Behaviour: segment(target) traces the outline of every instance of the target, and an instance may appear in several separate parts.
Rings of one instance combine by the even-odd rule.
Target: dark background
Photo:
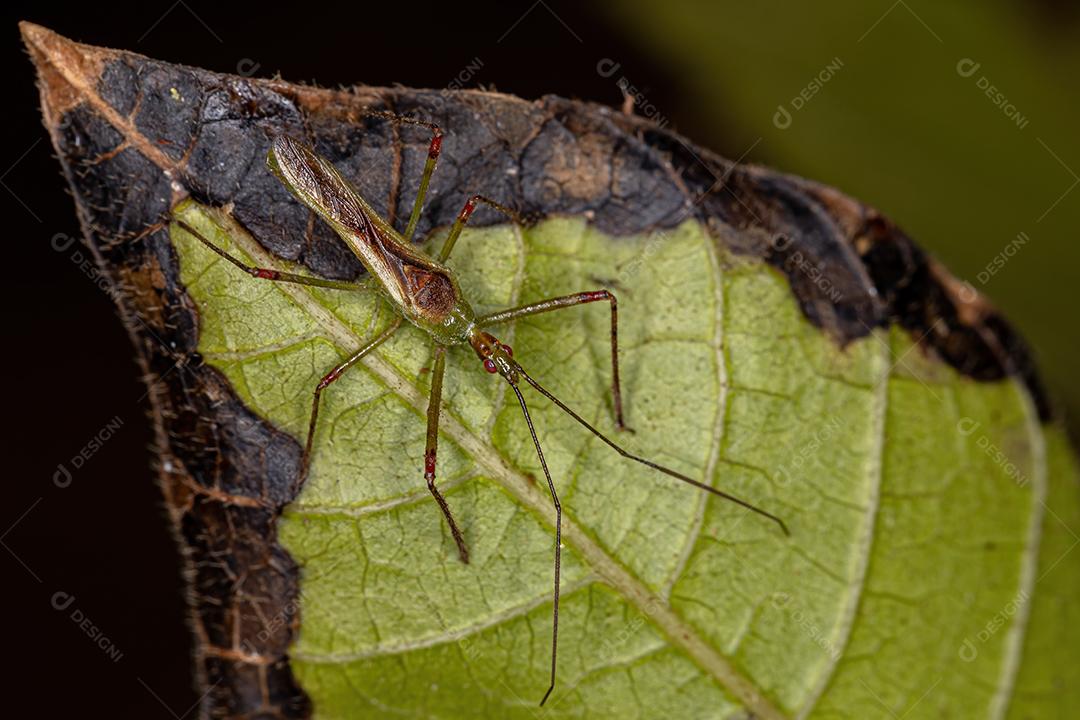
[[[626,76],[662,119],[713,150],[824,180],[881,207],[962,277],[972,279],[1019,230],[1033,239],[985,288],[1033,341],[1063,414],[1080,399],[1071,359],[1077,343],[1076,222],[1080,222],[1080,189],[1072,195],[1072,167],[1080,167],[1075,127],[1080,54],[1075,15],[1062,3],[958,2],[945,13],[928,1],[802,4],[669,1],[654,8],[648,2],[405,3],[302,5],[276,11],[263,5],[150,0],[106,7],[95,3],[5,5],[6,141],[0,151],[0,203],[6,228],[5,317],[15,327],[4,354],[8,391],[6,447],[9,468],[0,520],[4,615],[11,629],[6,703],[25,701],[36,716],[184,717],[193,704],[182,591],[175,551],[152,472],[144,387],[113,303],[71,261],[80,244],[56,252],[50,240],[79,233],[72,205],[41,122],[33,73],[18,36],[17,20],[28,19],[77,40],[226,72],[245,72],[331,86],[355,83],[443,88],[477,57],[483,64],[466,86],[492,88],[529,98],[552,93],[618,105],[623,98],[615,80]],[[952,66],[962,57],[974,57],[1031,119],[1020,132]],[[783,131],[771,117],[835,57],[843,67]],[[123,424],[77,471],[70,460],[115,417]],[[115,663],[70,618],[77,609],[123,654]],[[63,489],[52,482],[59,462],[72,469],[71,484]],[[67,610],[55,610],[50,601],[59,591],[75,598]],[[620,65],[612,77],[596,71],[605,58]],[[1050,216],[1037,223],[1032,219],[1059,197]]]

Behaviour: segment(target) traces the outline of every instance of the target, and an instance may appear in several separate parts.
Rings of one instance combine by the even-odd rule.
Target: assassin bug
[[[432,136],[419,188],[406,229],[400,234],[371,207],[333,165],[304,143],[284,135],[273,139],[267,160],[269,168],[295,197],[327,222],[362,262],[383,295],[401,313],[391,325],[326,374],[315,388],[307,437],[301,463],[301,483],[307,478],[322,392],[371,351],[387,340],[407,320],[427,333],[434,341],[434,361],[427,420],[424,478],[450,529],[462,562],[469,563],[469,552],[451,509],[435,483],[439,418],[447,348],[466,345],[472,348],[486,372],[500,375],[509,385],[520,405],[555,508],[555,539],[552,642],[550,684],[539,705],[543,705],[556,685],[560,588],[562,508],[521,387],[525,383],[622,456],[750,510],[776,523],[786,536],[789,530],[780,518],[748,502],[629,451],[596,428],[533,378],[514,357],[512,349],[485,329],[524,317],[595,302],[607,302],[610,308],[613,406],[617,429],[626,430],[622,406],[618,358],[618,313],[616,297],[610,290],[600,289],[552,298],[484,315],[476,315],[464,296],[453,271],[445,263],[476,206],[484,204],[524,225],[523,218],[515,211],[479,194],[468,199],[454,222],[437,258],[432,258],[410,243],[441,148],[444,133],[434,123],[373,111],[367,115],[427,128]],[[345,290],[360,290],[363,285],[250,266],[219,248],[179,218],[176,224],[230,263],[255,278]]]

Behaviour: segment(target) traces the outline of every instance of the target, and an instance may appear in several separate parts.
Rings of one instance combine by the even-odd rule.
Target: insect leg
[[[463,563],[469,563],[469,555],[462,535],[447,503],[435,484],[435,476],[438,436],[438,428],[441,405],[442,386],[445,369],[446,347],[436,344],[430,396],[427,414],[427,428],[425,458],[425,478],[429,490],[438,504],[447,522],[458,549],[459,555]]]
[[[432,138],[429,145],[428,155],[410,217],[405,231],[403,235],[406,240],[410,240],[418,222],[423,204],[434,169],[441,150],[443,133],[437,124],[384,111],[366,111],[362,115],[381,118],[397,124],[409,124],[426,128],[432,132]]]
[[[524,398],[515,382],[509,383],[518,400],[524,416],[552,498],[556,514],[555,525],[555,542],[552,643],[550,686],[540,702],[542,707],[555,688],[560,590],[561,554],[561,528],[562,508],[541,447],[537,437],[527,405]]]
[[[465,204],[451,228],[438,257],[439,262],[445,262],[449,256],[465,225],[476,208],[477,204],[482,203],[506,215],[519,225],[527,225],[526,221],[518,212],[495,201],[480,195],[473,195]]]
[[[390,326],[358,350],[346,360],[335,367],[321,379],[315,389],[314,394],[307,438],[301,464],[300,480],[301,485],[306,479],[309,468],[322,391],[341,377],[346,371],[374,349],[391,337],[401,325],[403,320],[402,316],[397,316]]]
[[[617,429],[627,430],[623,415],[618,357],[618,311],[616,296],[608,290],[598,290],[571,294],[553,298],[481,316],[477,321],[480,327],[511,321],[519,318],[589,303],[606,300],[610,303],[611,319],[612,390]]]
[[[197,239],[211,250],[246,273],[257,279],[265,279],[275,281],[346,290],[366,290],[367,286],[362,283],[339,281],[308,276],[265,268],[261,268],[248,265],[211,242],[197,230],[183,220],[176,219],[174,222],[183,230]]]

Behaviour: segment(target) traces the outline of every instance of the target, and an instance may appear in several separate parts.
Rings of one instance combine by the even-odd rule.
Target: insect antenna
[[[518,371],[527,383],[622,456],[658,471],[676,479],[738,505],[776,523],[786,536],[790,536],[790,532],[782,519],[749,502],[693,479],[683,474],[643,457],[631,453],[615,442],[583,418],[535,380],[519,366]]]
[[[555,559],[554,565],[553,621],[551,667],[551,673],[550,684],[540,703],[542,707],[555,688],[559,609],[560,591],[561,549],[561,526],[562,508],[540,444],[525,400],[516,382],[509,382],[510,386],[517,397],[525,419],[551,494],[556,513]]]
[[[517,377],[524,378],[528,384],[621,455],[646,466],[747,509],[776,523],[786,536],[790,536],[790,532],[782,519],[742,499],[714,488],[655,462],[629,452],[593,426],[534,379],[517,363],[513,363],[515,377],[507,377],[510,386],[518,400],[546,480],[553,502],[556,514],[555,526],[556,534],[554,569],[553,614],[551,669],[551,682],[540,703],[542,707],[554,690],[556,678],[561,562],[561,530],[562,508],[526,402],[517,382]]]

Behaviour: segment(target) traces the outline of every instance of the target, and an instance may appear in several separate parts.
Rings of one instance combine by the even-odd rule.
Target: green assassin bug
[[[554,689],[556,680],[560,586],[562,508],[523,394],[522,383],[531,387],[622,456],[704,491],[737,504],[776,523],[787,536],[787,525],[778,517],[743,500],[648,459],[629,452],[575,412],[532,377],[514,357],[512,349],[484,329],[532,315],[600,301],[609,303],[611,324],[612,388],[616,428],[625,431],[618,364],[618,314],[616,296],[606,288],[547,299],[485,315],[476,315],[466,299],[452,270],[445,263],[476,206],[484,204],[524,225],[519,213],[479,194],[468,199],[456,219],[436,259],[410,244],[441,149],[443,132],[436,124],[380,112],[370,112],[366,115],[427,128],[432,136],[419,188],[406,229],[401,234],[385,221],[330,162],[304,143],[284,135],[272,140],[267,166],[299,201],[311,209],[333,228],[368,271],[382,294],[400,313],[388,327],[331,370],[320,381],[314,391],[309,427],[301,464],[301,484],[307,477],[322,392],[365,356],[389,338],[407,320],[428,334],[434,343],[434,362],[428,410],[424,478],[447,523],[463,563],[469,563],[469,552],[449,506],[435,483],[438,431],[446,352],[451,347],[469,345],[488,373],[501,375],[516,396],[546,479],[555,510],[553,617],[550,684],[539,705],[543,705]],[[228,262],[255,278],[346,290],[360,290],[364,285],[249,266],[210,242],[182,219],[174,222]]]

